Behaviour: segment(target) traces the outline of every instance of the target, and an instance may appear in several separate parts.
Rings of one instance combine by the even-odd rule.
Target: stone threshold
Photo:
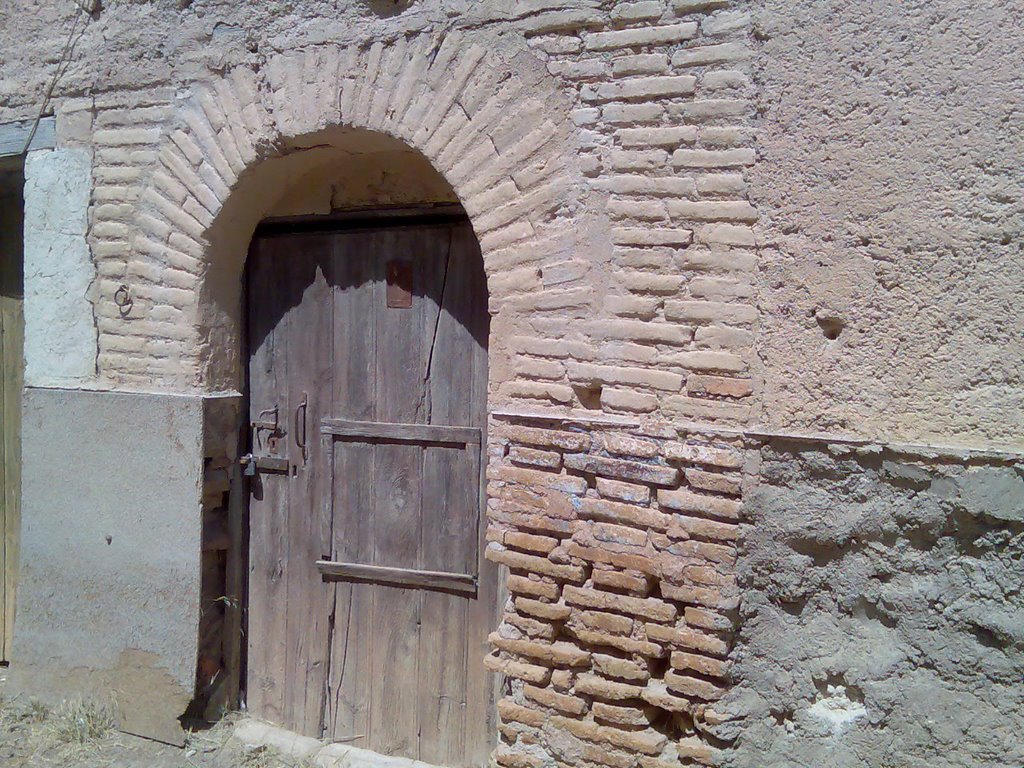
[[[247,718],[236,723],[232,738],[244,747],[252,748],[267,747],[290,759],[319,768],[442,768],[420,761],[402,757],[383,755],[369,750],[340,743],[330,743],[301,735],[283,728],[251,718]]]

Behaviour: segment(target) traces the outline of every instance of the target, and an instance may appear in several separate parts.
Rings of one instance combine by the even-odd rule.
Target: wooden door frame
[[[258,223],[254,230],[242,272],[240,344],[242,369],[242,390],[238,455],[243,455],[251,450],[252,431],[249,427],[250,388],[249,357],[250,353],[249,260],[252,243],[259,237],[267,237],[379,229],[383,227],[421,227],[426,225],[467,224],[472,228],[472,221],[461,205],[444,203],[415,206],[384,206],[350,209],[323,214],[267,218]],[[249,604],[250,522],[251,482],[237,471],[239,482],[239,525],[234,533],[239,541],[237,563],[233,569],[243,610],[238,611],[237,627],[230,627],[237,645],[236,690],[240,702],[246,700],[248,671]],[[482,558],[486,545],[486,515],[487,423],[491,410],[486,406],[480,444],[477,543],[478,560]],[[497,621],[502,585],[499,572],[498,588],[492,606]]]
[[[56,122],[53,116],[41,116],[34,120],[0,123],[0,197],[7,197],[4,178],[9,174],[17,180],[17,195],[21,197],[22,243],[24,238],[24,165],[27,154],[32,151],[54,149],[56,145]],[[0,567],[4,570],[3,587],[0,594],[0,662],[10,663],[16,610],[16,594],[19,548],[21,495],[20,478],[21,461],[20,446],[20,402],[23,397],[19,396],[19,418],[17,463],[19,479],[15,493],[13,531],[6,502],[11,495],[4,490],[5,513],[0,525]],[[24,394],[24,302],[22,302],[22,344],[20,390]],[[24,269],[24,252],[22,247],[20,270]],[[13,562],[8,562],[8,552],[13,548]],[[22,300],[24,297],[24,275],[22,271]]]
[[[14,633],[21,519],[21,452],[20,447],[22,394],[24,390],[24,249],[18,245],[24,234],[24,206],[23,202],[24,170],[20,157],[0,158],[0,199],[10,204],[9,212],[0,214],[0,225],[11,228],[11,232],[0,233],[0,239],[9,240],[10,253],[3,253],[0,284],[4,304],[3,317],[0,326],[3,338],[0,344],[0,372],[3,378],[0,387],[0,410],[3,426],[0,434],[0,567],[0,663],[11,663]]]

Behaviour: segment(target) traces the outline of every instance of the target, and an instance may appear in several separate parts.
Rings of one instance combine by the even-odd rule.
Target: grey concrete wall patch
[[[200,511],[203,402],[200,398],[61,390],[29,389],[25,394],[22,571],[11,684],[14,690],[30,687],[32,695],[59,699],[75,692],[92,699],[114,699],[121,711],[123,729],[173,742],[181,737],[177,720],[193,697],[199,606]]]

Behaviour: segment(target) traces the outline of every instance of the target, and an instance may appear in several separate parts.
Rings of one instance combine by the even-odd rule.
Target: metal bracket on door
[[[277,474],[290,474],[290,463],[287,457],[281,457],[259,456],[251,454],[247,454],[238,459],[243,469],[243,475],[250,477],[254,476],[259,472],[263,472]]]
[[[252,433],[252,445],[254,451],[264,448],[262,433],[267,433],[266,446],[270,451],[276,451],[279,437],[283,435],[279,421],[279,406],[275,404],[273,408],[265,409],[259,412],[254,420],[250,422]],[[279,474],[291,474],[291,465],[289,459],[285,457],[270,456],[250,453],[240,457],[239,462],[243,469],[243,476],[253,477],[259,472]]]
[[[252,443],[255,448],[262,447],[261,432],[265,432],[269,433],[268,441],[275,440],[280,429],[279,420],[279,407],[275,404],[273,408],[265,409],[259,412],[256,419],[249,423],[252,431]],[[266,416],[272,416],[271,420],[264,418]]]
[[[263,410],[259,412],[257,419],[251,422],[252,428],[256,430],[264,430],[272,432],[277,431],[279,424],[278,413],[280,408],[276,405],[272,408]],[[264,419],[264,415],[272,415],[272,420]]]

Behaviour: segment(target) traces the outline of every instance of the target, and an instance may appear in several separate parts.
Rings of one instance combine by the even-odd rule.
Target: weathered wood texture
[[[33,136],[32,132],[35,121],[33,120],[10,123],[0,125],[0,157],[21,155],[26,149],[26,145],[31,135],[31,143],[27,148],[29,150],[52,149],[56,142],[56,126],[54,117],[50,116],[41,118]]]
[[[316,566],[325,579],[333,578],[345,581],[372,583],[440,590],[455,591],[471,595],[476,593],[476,580],[474,575],[370,565],[322,560],[318,560]]]
[[[368,438],[400,442],[451,443],[480,446],[481,442],[481,430],[476,428],[415,424],[355,421],[338,419],[326,419],[322,422],[321,433],[344,438]]]
[[[24,369],[23,354],[23,266],[21,241],[22,229],[22,203],[20,194],[0,197],[0,339],[0,416],[2,427],[0,438],[0,522],[2,526],[2,541],[0,545],[1,597],[0,614],[0,660],[10,661],[14,626],[20,514],[21,458],[20,444],[21,402]]]
[[[276,452],[264,443],[260,453],[288,456],[295,467],[292,476],[258,473],[251,513],[250,685],[249,706],[256,715],[373,750],[453,766],[485,764],[494,736],[494,688],[483,667],[487,632],[497,619],[497,574],[482,558],[481,479],[487,372],[486,342],[488,325],[486,286],[478,247],[469,225],[391,226],[384,222],[376,229],[258,238],[250,263],[251,415],[255,421],[277,406],[280,433]],[[398,273],[411,296],[409,302],[388,302],[388,276]],[[326,563],[336,563],[330,583],[310,584]],[[305,464],[299,445],[309,445]],[[318,706],[322,723],[311,716]]]

